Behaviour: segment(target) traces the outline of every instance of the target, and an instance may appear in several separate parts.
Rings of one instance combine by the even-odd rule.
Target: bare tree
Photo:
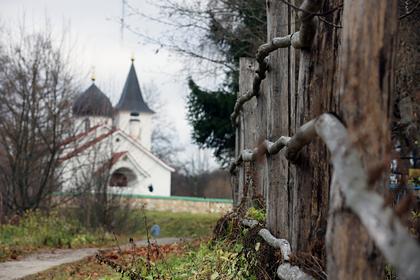
[[[266,28],[264,3],[258,0],[210,0],[204,1],[196,0],[190,1],[160,0],[151,4],[160,12],[154,15],[146,14],[131,1],[127,0],[123,4],[126,11],[125,18],[118,20],[126,30],[138,36],[146,43],[157,45],[157,52],[162,48],[173,51],[186,58],[188,62],[186,67],[189,73],[195,72],[201,76],[206,76],[210,73],[216,76],[222,76],[238,67],[238,62],[234,57],[245,56],[253,56],[261,43],[265,41],[266,35]],[[162,30],[161,34],[150,34],[135,23],[139,20],[146,20],[154,22]],[[243,18],[246,18],[246,22],[254,24],[244,24]]]
[[[62,141],[69,133],[71,126],[71,102],[76,91],[75,80],[70,69],[69,53],[65,51],[66,41],[64,37],[57,40],[48,29],[42,32],[27,33],[22,27],[16,36],[2,36],[0,59],[1,64],[0,75],[0,191],[5,209],[9,212],[22,212],[28,209],[33,209],[47,206],[50,195],[61,188],[59,157],[63,149]]]
[[[174,166],[178,166],[181,165],[179,158],[179,153],[183,150],[179,142],[178,135],[176,134],[176,130],[173,123],[165,112],[167,104],[164,102],[158,89],[154,83],[150,83],[142,88],[147,103],[155,112],[152,118],[152,125],[153,129],[152,134],[152,153],[154,154],[164,161]]]
[[[120,227],[130,208],[128,203],[124,203],[124,199],[118,186],[127,185],[117,176],[113,176],[112,171],[114,165],[126,152],[114,152],[113,139],[112,135],[114,130],[111,128],[95,129],[91,129],[90,133],[81,137],[76,136],[76,141],[69,143],[68,147],[69,153],[62,158],[65,169],[64,173],[67,178],[64,199],[70,199],[72,204],[80,206],[73,212],[83,225],[90,228],[103,228],[110,231]],[[90,148],[82,149],[84,145]],[[94,143],[92,146],[85,143]]]

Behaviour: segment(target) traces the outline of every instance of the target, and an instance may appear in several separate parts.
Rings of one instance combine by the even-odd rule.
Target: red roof
[[[64,140],[60,143],[60,146],[66,145],[70,143],[78,140],[86,136],[93,131],[97,129],[100,125],[95,125],[97,126],[94,126],[84,132],[78,134],[70,137]]]
[[[121,151],[123,152],[117,152],[112,154],[110,161],[110,166],[112,166],[117,162],[125,155],[129,152],[126,151]]]
[[[75,156],[84,151],[90,147],[101,141],[114,133],[117,129],[111,129],[110,131],[103,134],[86,143],[75,149],[71,152],[60,158],[59,161],[62,162],[71,158]],[[79,138],[83,137],[84,136],[80,136]]]
[[[108,168],[110,169],[115,163],[119,161],[122,157],[128,153],[127,151],[124,151],[120,152],[112,153],[111,157],[108,162],[102,165],[95,173],[97,174]]]

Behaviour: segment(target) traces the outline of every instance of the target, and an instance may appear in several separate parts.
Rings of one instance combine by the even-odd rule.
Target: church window
[[[130,169],[125,167],[123,167],[114,171],[111,175],[111,177],[109,181],[109,185],[113,187],[129,187],[134,185],[137,181],[137,177],[134,172]]]
[[[126,187],[128,184],[128,177],[123,174],[118,172],[114,172],[111,177],[110,184],[112,186],[122,187]]]
[[[153,189],[153,185],[149,185],[148,188],[149,192],[153,192],[154,188]]]
[[[139,113],[137,112],[131,112],[131,114],[129,115],[137,117],[139,116]]]

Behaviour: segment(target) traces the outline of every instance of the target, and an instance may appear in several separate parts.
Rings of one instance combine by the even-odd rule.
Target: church
[[[132,63],[120,97],[117,104],[114,108],[109,99],[95,84],[94,78],[89,88],[78,96],[74,102],[72,109],[75,129],[75,133],[63,142],[63,152],[60,160],[63,166],[63,191],[70,191],[80,189],[90,184],[94,178],[98,183],[98,179],[102,178],[104,184],[109,186],[108,191],[131,195],[171,196],[171,173],[175,170],[161,160],[151,152],[152,116],[155,112],[149,108],[143,97],[134,65],[134,59]]]

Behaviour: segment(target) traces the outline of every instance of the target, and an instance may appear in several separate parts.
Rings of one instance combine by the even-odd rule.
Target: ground
[[[147,240],[136,242],[134,247],[129,245],[116,246],[113,248],[99,250],[96,248],[72,249],[57,249],[46,252],[32,254],[18,261],[11,261],[0,263],[0,280],[20,278],[25,276],[29,279],[71,279],[76,274],[83,277],[101,276],[107,275],[109,270],[107,266],[95,266],[95,255],[99,253],[114,260],[119,259],[124,262],[129,257],[135,257],[145,255],[147,250]],[[161,252],[164,253],[180,251],[186,245],[182,245],[187,241],[177,238],[161,238],[151,242],[158,244]],[[92,263],[96,270],[90,271]],[[43,271],[51,269],[51,271],[43,272]]]
[[[58,213],[51,213],[47,216],[39,212],[31,213],[27,214],[17,223],[0,226],[0,261],[12,260],[19,259],[23,256],[44,249],[54,248],[69,249],[91,247],[109,247],[117,244],[127,244],[130,238],[136,240],[141,240],[146,238],[146,234],[144,216],[147,220],[148,228],[155,224],[159,225],[161,230],[159,237],[181,237],[196,238],[210,235],[214,225],[220,215],[218,214],[202,214],[178,213],[151,211],[132,210],[124,222],[124,228],[120,228],[115,234],[102,230],[91,230],[83,228],[80,224],[71,219],[63,219],[62,215]]]
[[[113,277],[120,280],[120,275],[104,264],[99,264],[95,258],[98,249],[103,250],[103,255],[112,260],[116,260],[123,265],[127,264],[126,259],[141,261],[151,252],[160,255],[155,259],[160,261],[164,257],[185,253],[202,240],[209,237],[216,222],[220,215],[216,214],[203,214],[177,213],[150,211],[144,212],[133,210],[132,214],[128,217],[126,222],[128,230],[120,234],[113,234],[101,231],[91,231],[78,227],[81,225],[66,220],[59,214],[51,214],[47,217],[40,213],[31,213],[27,215],[17,223],[0,226],[0,259],[7,262],[0,263],[0,280],[26,276],[28,279],[104,279],[103,277]],[[158,251],[149,249],[145,240],[147,236],[144,223],[146,222],[148,228],[157,223],[161,228],[160,237],[186,237],[190,241],[185,244],[172,244],[180,239],[169,238],[159,244]],[[133,252],[132,245],[127,245],[130,240],[139,240],[143,239]],[[40,272],[44,270],[48,271],[30,276],[26,275]]]
[[[22,279],[28,280],[69,279],[77,280],[82,279],[121,279],[121,274],[117,272],[110,267],[106,265],[99,263],[95,256],[89,256],[79,261],[54,267],[41,273],[33,274]],[[151,252],[151,258],[154,263],[158,262],[163,263],[165,259],[172,258],[183,254],[195,247],[203,240],[199,240],[184,242],[173,242],[174,240],[158,240],[159,246],[159,254],[157,254],[156,246],[149,250],[147,246],[137,246],[135,249],[126,247],[119,251],[119,249],[115,248],[101,252],[101,255],[112,261],[126,266],[132,264],[133,261],[138,261],[143,258],[147,258],[147,251]]]

